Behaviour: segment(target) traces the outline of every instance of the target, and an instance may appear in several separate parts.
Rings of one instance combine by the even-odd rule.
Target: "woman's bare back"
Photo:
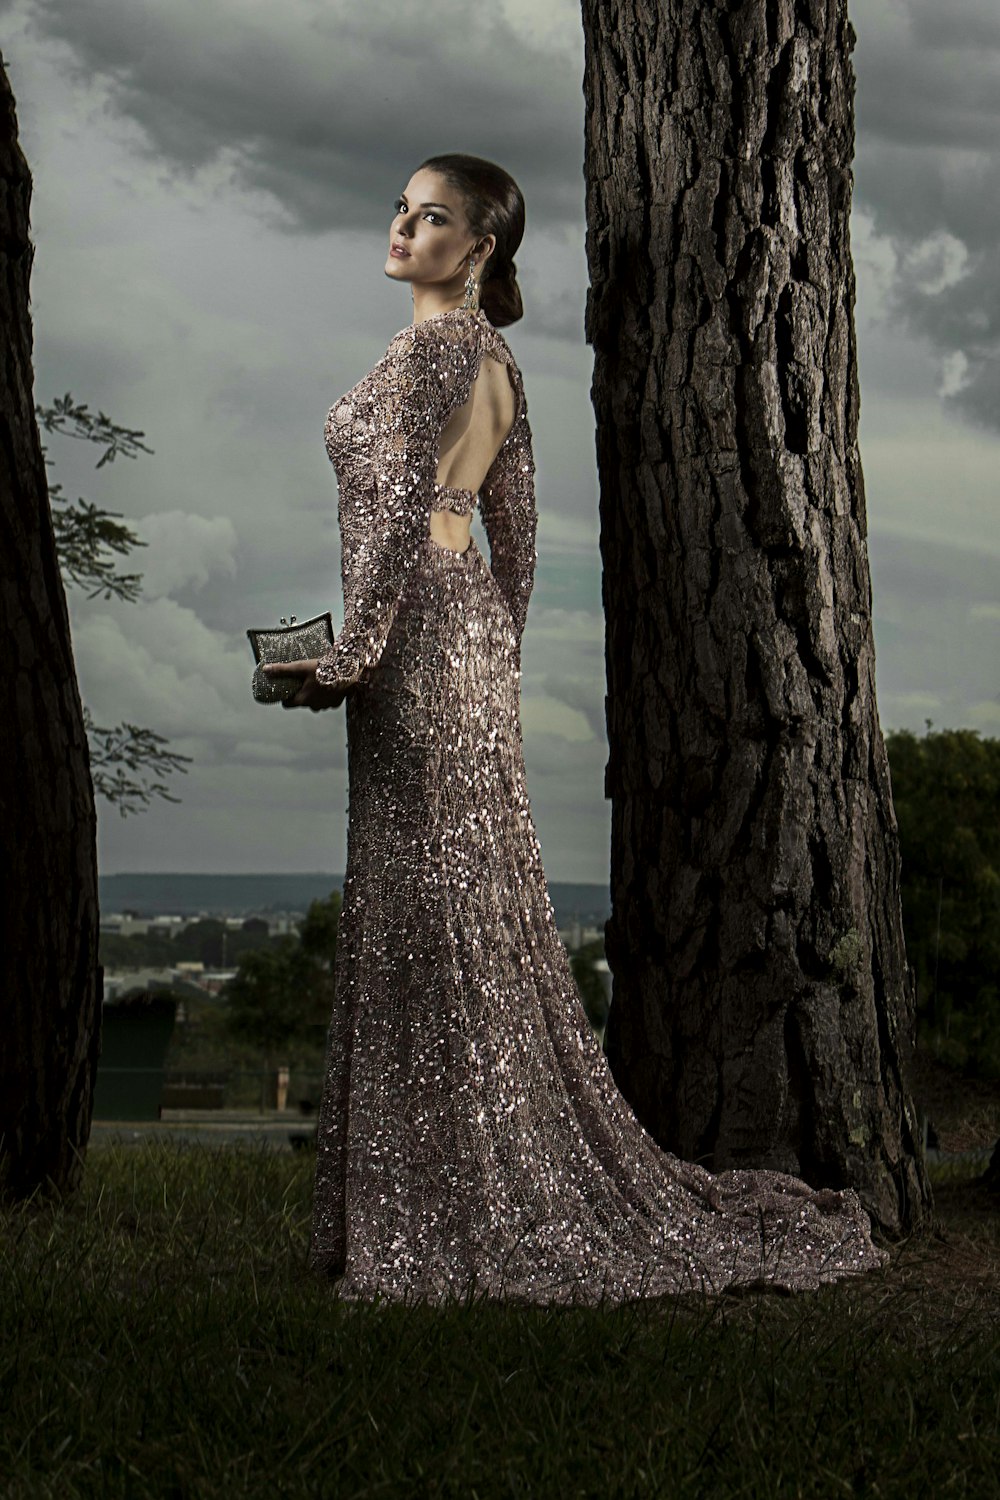
[[[442,431],[436,480],[439,486],[478,493],[515,420],[517,404],[513,369],[492,356],[484,356],[468,401],[453,414]],[[430,518],[430,537],[437,544],[460,552],[469,546],[472,519],[446,509],[432,510]]]

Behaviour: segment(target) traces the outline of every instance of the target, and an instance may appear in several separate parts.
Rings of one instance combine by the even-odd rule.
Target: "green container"
[[[166,1058],[175,1023],[177,1000],[171,991],[136,992],[102,1006],[102,1042],[95,1089],[94,1118],[102,1120],[154,1120],[160,1118]]]

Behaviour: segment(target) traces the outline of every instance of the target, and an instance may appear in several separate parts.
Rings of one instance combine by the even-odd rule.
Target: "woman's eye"
[[[397,216],[404,215],[409,212],[408,206],[404,198],[398,198],[393,205],[394,211]],[[422,216],[429,221],[439,225],[446,225],[447,221],[441,216],[432,212],[428,212]]]

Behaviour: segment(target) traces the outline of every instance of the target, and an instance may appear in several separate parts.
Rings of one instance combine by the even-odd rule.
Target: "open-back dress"
[[[619,1093],[584,1009],[554,917],[527,795],[520,723],[520,650],[536,562],[534,466],[522,379],[505,340],[481,313],[458,309],[407,327],[393,339],[385,356],[328,414],[325,441],[339,481],[344,627],[316,672],[321,683],[347,682],[349,809],[347,856],[324,1090],[320,1109],[310,1264],[334,1278],[343,1297],[439,1301],[476,1294],[529,1303],[586,1303],[766,1281],[782,1288],[808,1288],[883,1264],[856,1192],[812,1189],[796,1178],[770,1170],[707,1171],[659,1148]],[[478,494],[437,485],[439,438],[450,415],[465,404],[484,358],[506,365],[516,398],[516,418]],[[432,509],[472,515],[477,499],[489,543],[489,564],[473,538],[465,551],[446,549],[428,535]]]

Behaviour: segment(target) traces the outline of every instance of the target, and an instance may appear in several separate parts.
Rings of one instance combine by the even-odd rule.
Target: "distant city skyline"
[[[132,910],[148,915],[167,914],[188,917],[210,912],[221,915],[305,912],[312,900],[325,900],[334,888],[342,888],[343,876],[328,872],[254,873],[121,872],[113,874],[102,873],[99,878],[99,896],[102,916]],[[602,923],[610,913],[609,882],[589,883],[549,881],[549,893],[559,928],[565,928],[573,919]]]
[[[249,11],[237,0],[139,7],[126,0],[0,0],[4,53],[34,184],[32,305],[39,401],[66,391],[145,433],[154,454],[94,471],[95,451],[53,436],[46,446],[66,492],[120,512],[148,544],[124,565],[144,574],[143,599],[132,605],[68,594],[80,690],[98,725],[134,722],[164,734],[193,764],[170,784],[181,800],[126,819],[99,804],[101,871],[342,870],[346,854],[346,734],[341,710],[314,716],[253,704],[247,628],[330,609],[339,628],[341,601],[335,482],[321,442],[326,409],[373,364],[410,313],[409,298],[381,272],[392,200],[418,161],[437,149],[469,149],[502,161],[523,184],[529,216],[519,265],[528,316],[508,333],[525,378],[538,459],[539,566],[523,647],[523,724],[529,795],[549,881],[607,882],[611,808],[605,800],[604,647],[590,351],[584,341],[583,39],[577,0],[502,0],[485,10],[440,0],[414,8],[297,0]],[[964,727],[1000,733],[997,475],[1000,470],[999,114],[995,108],[1000,26],[995,0],[866,0],[851,7],[858,43],[856,187],[852,228],[878,700],[883,730]]]

